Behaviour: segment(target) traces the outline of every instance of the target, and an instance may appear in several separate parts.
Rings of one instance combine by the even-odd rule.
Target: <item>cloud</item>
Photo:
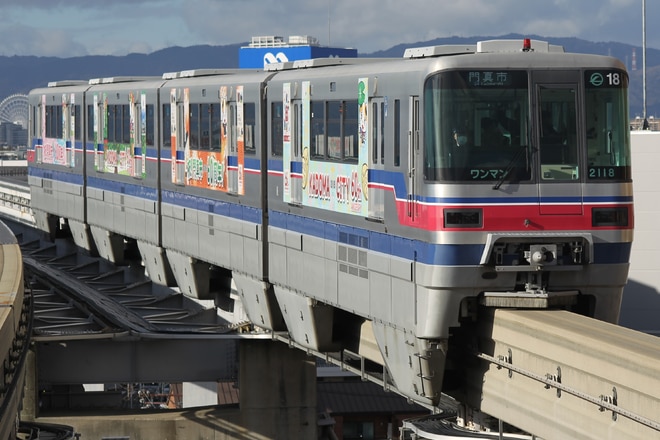
[[[641,45],[641,5],[639,0],[550,0],[543,2],[531,2],[527,0],[411,0],[407,2],[396,0],[330,0],[323,1],[295,0],[55,0],[0,0],[3,13],[0,17],[0,34],[3,38],[0,54],[74,56],[88,54],[116,54],[153,51],[174,45],[187,46],[200,44],[221,45],[245,42],[258,35],[306,35],[318,37],[320,44],[356,48],[362,53],[383,50],[401,43],[412,44],[443,37],[497,36],[511,33],[528,34],[550,37],[575,37],[595,41],[613,41]],[[648,19],[647,37],[648,47],[660,47],[660,30]],[[647,17],[660,17],[660,2],[648,1]]]
[[[397,0],[336,0],[325,2],[310,2],[306,0],[189,0],[185,2],[184,18],[187,25],[201,40],[209,44],[224,44],[247,41],[254,35],[311,35],[319,38],[322,44],[357,48],[362,52],[370,52],[388,48],[399,43],[413,43],[441,37],[458,36],[502,35],[511,33],[532,34],[544,36],[564,36],[593,39],[597,41],[610,41],[614,37],[621,42],[632,43],[636,41],[635,30],[641,22],[641,11],[637,0],[556,0],[539,3],[526,0],[459,0],[450,2],[434,0],[412,0],[408,3]]]
[[[0,26],[0,41],[2,41],[2,45],[0,45],[0,55],[4,55],[8,56],[18,54],[23,54],[39,56],[54,56],[66,57],[83,56],[88,54],[87,50],[83,45],[72,40],[70,33],[64,30],[52,29],[36,29],[31,27],[19,25]]]

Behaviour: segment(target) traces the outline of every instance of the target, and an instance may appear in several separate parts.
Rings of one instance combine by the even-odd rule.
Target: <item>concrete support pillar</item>
[[[317,410],[316,385],[316,367],[315,358],[308,356],[305,352],[271,340],[244,340],[239,343],[239,362],[240,368],[239,377],[241,425],[245,428],[271,439],[283,439],[287,438],[312,439],[317,438],[316,429]]]
[[[24,391],[21,411],[20,416],[20,421],[34,421],[38,416],[38,390],[37,379],[36,356],[34,349],[30,349],[27,354],[25,361],[25,372]]]

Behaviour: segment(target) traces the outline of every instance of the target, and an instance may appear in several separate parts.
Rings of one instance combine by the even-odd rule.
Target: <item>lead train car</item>
[[[149,243],[141,258],[155,261],[146,270],[163,276],[161,283],[176,283],[187,296],[227,298],[232,280],[252,323],[274,331],[286,330],[295,342],[318,351],[350,350],[385,365],[394,384],[404,394],[425,404],[438,404],[451,329],[475,318],[478,306],[546,307],[555,304],[615,323],[627,274],[633,223],[627,104],[627,75],[621,62],[608,57],[568,54],[545,42],[490,41],[471,46],[443,46],[407,50],[403,60],[309,60],[279,65],[267,71],[193,71],[164,75],[154,112],[154,158],[158,167],[155,199],[161,233],[155,241],[107,222],[103,227],[111,235]],[[41,161],[30,162],[31,185],[37,192],[50,185],[48,170],[63,166]],[[67,212],[43,204],[43,225],[70,222]],[[47,93],[42,89],[32,93],[33,116]],[[33,136],[33,149],[38,150],[41,139]]]

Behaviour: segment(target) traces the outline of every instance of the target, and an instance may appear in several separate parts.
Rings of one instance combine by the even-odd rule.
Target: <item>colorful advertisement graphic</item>
[[[367,163],[369,143],[368,82],[367,78],[360,78],[357,85],[358,101],[358,164],[314,160],[310,160],[309,150],[310,146],[310,90],[309,83],[303,83],[303,146],[302,169],[303,205],[344,213],[368,217],[368,167]]]
[[[226,168],[224,158],[221,153],[217,152],[201,151],[192,151],[186,161],[186,184],[190,186],[226,191]]]
[[[291,162],[292,158],[291,149],[291,121],[290,117],[291,97],[291,84],[286,82],[283,86],[283,112],[282,116],[283,120],[283,200],[289,204],[291,201]]]
[[[62,94],[61,100],[62,112],[61,126],[63,139],[46,137],[46,95],[41,95],[41,123],[40,130],[42,143],[35,146],[36,162],[71,167],[75,167],[75,112],[70,111],[75,104],[75,94],[68,95]]]
[[[177,183],[177,170],[176,163],[177,141],[177,133],[178,129],[177,124],[177,110],[176,89],[172,88],[170,92],[170,107],[171,119],[170,123],[171,129],[171,179],[172,183]]]
[[[237,185],[236,192],[241,195],[244,194],[244,146],[245,142],[244,115],[244,101],[243,86],[238,86],[236,89],[236,103],[237,125],[236,129],[237,135],[237,149],[236,153],[237,157]]]
[[[110,142],[106,142],[105,146],[104,163],[103,171],[107,173],[111,173],[130,176],[132,175],[133,167],[133,160],[130,145],[126,144]]]
[[[245,192],[244,173],[244,124],[243,101],[243,86],[238,86],[235,90],[236,95],[235,108],[235,126],[229,127],[231,106],[228,86],[222,86],[219,91],[220,101],[220,140],[219,151],[198,150],[186,148],[185,155],[186,165],[185,169],[186,177],[186,185],[202,188],[223,191],[230,191],[241,195]],[[230,128],[235,134],[235,143],[231,146],[230,137]],[[188,132],[190,123],[186,123],[186,139],[189,139]],[[235,165],[230,165],[231,159],[235,159]],[[186,113],[190,113],[189,109]]]
[[[99,95],[94,96],[96,124],[94,130],[96,140],[95,147],[95,169],[101,172],[142,178],[146,178],[146,132],[143,127],[146,123],[146,96],[141,92],[139,102],[135,93],[131,92],[128,96],[129,122],[129,143],[111,141],[108,136],[109,108],[107,95],[103,93],[101,102],[99,106]],[[119,109],[119,104],[114,107]]]
[[[36,147],[41,149],[41,162],[47,164],[61,165],[64,166],[68,165],[67,158],[67,150],[66,143],[63,139],[49,138],[44,138],[42,145],[37,145]]]

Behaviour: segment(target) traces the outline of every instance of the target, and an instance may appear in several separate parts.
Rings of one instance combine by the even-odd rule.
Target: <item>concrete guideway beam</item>
[[[464,401],[471,406],[545,439],[595,439],[612,438],[623,439],[660,438],[660,338],[563,311],[505,310],[493,310],[490,319],[483,319],[478,326],[478,365],[470,370],[467,391]]]

